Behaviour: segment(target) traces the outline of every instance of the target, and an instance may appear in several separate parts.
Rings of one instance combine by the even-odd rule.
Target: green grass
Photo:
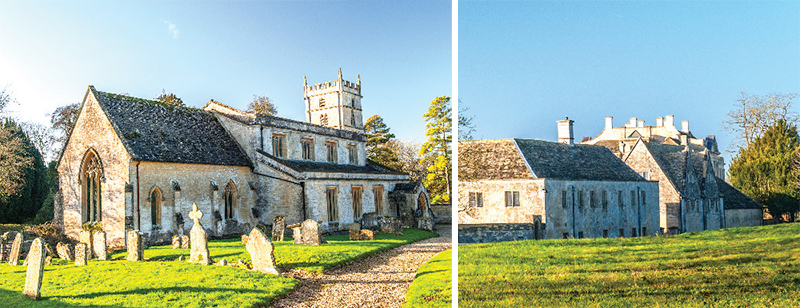
[[[452,248],[440,253],[418,269],[415,277],[407,293],[403,308],[432,307],[443,308],[452,306],[452,291],[451,287],[452,283]]]
[[[300,269],[310,272],[321,273],[325,270],[383,251],[416,241],[438,236],[436,233],[415,229],[405,229],[402,236],[385,233],[378,234],[373,241],[349,241],[349,235],[325,236],[328,243],[318,246],[294,245],[290,239],[275,243],[275,255],[278,267],[286,269]],[[209,241],[210,258],[216,262],[224,258],[230,263],[234,263],[241,259],[250,263],[250,257],[240,239],[230,239]],[[171,245],[155,246],[147,248],[144,253],[145,259],[170,261],[178,259],[182,254],[188,261],[190,253],[190,249],[172,249]],[[111,255],[112,258],[125,258],[128,252],[120,251]]]
[[[537,307],[541,306],[614,307],[800,307],[800,224],[782,224],[773,226],[735,228],[684,234],[673,237],[652,237],[617,239],[553,240],[508,242],[461,246],[459,250],[459,307]]]
[[[54,259],[52,264],[45,267],[44,280],[42,288],[42,301],[33,301],[22,294],[25,277],[25,267],[0,264],[0,307],[240,307],[267,306],[273,299],[288,293],[297,286],[298,280],[244,270],[235,267],[207,266],[175,261],[180,255],[189,256],[189,249],[173,249],[169,246],[155,246],[145,250],[143,255],[151,261],[141,262],[91,260],[88,266],[76,266],[66,261]],[[292,245],[290,240],[276,243],[275,254],[279,267],[303,269],[312,272],[319,272],[378,252],[423,239],[438,236],[434,233],[413,229],[405,229],[402,237],[386,234],[378,235],[375,241],[349,241],[347,235],[326,237],[329,243],[319,246]],[[246,261],[250,261],[245,247],[239,239],[209,241],[210,256],[216,261],[224,258],[234,263],[240,258]],[[126,256],[125,251],[112,254],[116,258]]]

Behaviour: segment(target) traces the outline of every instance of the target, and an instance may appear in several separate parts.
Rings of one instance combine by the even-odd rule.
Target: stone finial
[[[200,224],[199,220],[203,217],[203,213],[200,211],[199,210],[197,205],[195,204],[197,203],[193,203],[193,209],[189,214],[190,219],[192,219],[193,220],[195,225],[199,225]]]
[[[358,74],[357,77],[357,85],[361,86],[360,85],[361,83],[360,80],[360,74]]]
[[[307,87],[307,80],[306,76],[303,77],[304,81],[304,87]]]
[[[338,71],[338,80],[342,80],[342,75],[341,68],[339,68]]]

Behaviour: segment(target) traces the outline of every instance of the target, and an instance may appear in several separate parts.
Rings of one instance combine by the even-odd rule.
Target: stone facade
[[[536,234],[537,234],[533,224],[525,223],[501,223],[497,224],[464,224],[458,226],[458,243],[485,243],[507,241],[528,240],[537,239]]]
[[[109,247],[126,247],[126,230],[140,230],[146,243],[169,243],[173,235],[185,235],[191,226],[185,222],[194,202],[207,215],[201,221],[210,237],[245,233],[258,223],[270,225],[276,216],[284,216],[288,225],[310,219],[323,222],[320,227],[323,232],[338,231],[348,224],[360,220],[362,213],[377,212],[379,216],[397,216],[399,212],[413,218],[413,210],[420,208],[418,194],[409,198],[399,209],[389,196],[398,193],[397,185],[409,182],[408,175],[368,161],[366,155],[366,143],[360,111],[361,105],[360,86],[341,80],[341,74],[332,88],[343,86],[345,94],[321,94],[310,85],[305,90],[306,103],[326,96],[334,109],[347,110],[342,122],[315,122],[311,116],[307,123],[276,117],[250,114],[211,100],[203,109],[169,107],[152,101],[98,91],[91,87],[86,93],[75,127],[58,162],[60,196],[54,214],[68,236],[76,239],[84,221],[102,222]],[[87,180],[90,161],[99,174],[99,180]],[[100,200],[92,201],[86,195],[89,188],[96,189]],[[328,111],[327,107],[322,109],[306,104],[310,115]],[[335,213],[328,213],[332,190]],[[103,205],[101,209],[91,206],[90,202]],[[92,211],[99,213],[97,217],[91,216]]]

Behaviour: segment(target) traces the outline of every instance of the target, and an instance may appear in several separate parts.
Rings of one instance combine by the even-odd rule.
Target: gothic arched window
[[[97,222],[102,221],[102,190],[103,168],[98,156],[94,150],[89,150],[83,160],[81,168],[82,190],[82,214],[83,222]]]
[[[234,207],[237,200],[236,191],[236,187],[233,181],[229,181],[225,188],[224,193],[224,215],[225,219],[232,219],[234,216]]]
[[[351,110],[351,126],[354,127],[356,126],[356,116],[354,110]]]
[[[159,187],[154,187],[151,192],[149,198],[150,202],[151,216],[151,222],[152,226],[157,226],[161,224],[161,210],[163,202],[163,195]]]

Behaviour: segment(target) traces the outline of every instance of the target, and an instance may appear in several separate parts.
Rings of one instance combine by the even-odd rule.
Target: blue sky
[[[469,107],[477,129],[473,137],[481,139],[508,138],[512,137],[557,140],[556,121],[567,116],[574,120],[576,140],[586,136],[595,137],[603,130],[605,116],[614,116],[614,126],[621,126],[631,117],[644,119],[646,125],[655,125],[655,117],[674,114],[676,123],[687,119],[694,136],[716,135],[723,151],[727,149],[734,136],[723,130],[722,123],[742,91],[759,96],[774,93],[800,93],[800,1],[744,1],[666,2],[646,1],[598,2],[514,1],[492,2],[462,1],[459,5],[459,94],[461,107]]]
[[[361,74],[364,118],[379,113],[399,139],[425,141],[422,115],[436,96],[451,95],[451,1],[296,1],[188,2],[0,1],[0,86],[8,85],[19,105],[11,108],[12,115],[24,121],[50,122],[46,115],[59,106],[81,101],[88,85],[94,85],[98,90],[154,99],[164,89],[179,96],[188,106],[201,107],[212,99],[244,110],[255,94],[269,96],[277,106],[279,116],[304,121],[303,76],[307,76],[309,84],[335,80],[340,66],[345,80],[356,81],[357,74]]]

